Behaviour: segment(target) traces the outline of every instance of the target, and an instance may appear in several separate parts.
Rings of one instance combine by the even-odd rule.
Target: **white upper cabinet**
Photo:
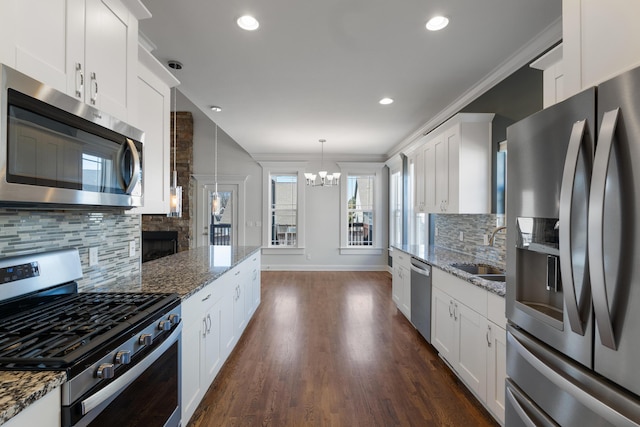
[[[558,45],[530,64],[531,68],[539,69],[543,71],[543,108],[546,108],[559,102],[565,99],[564,92],[564,70],[562,62],[563,49],[562,44]]]
[[[28,75],[124,121],[128,120],[136,101],[135,83],[138,54],[138,18],[151,16],[139,0],[126,0],[126,4],[118,0],[2,0],[2,16],[0,20],[0,35],[3,41],[0,51],[0,61]]]
[[[67,20],[68,0],[2,0],[0,18],[0,62],[1,62],[63,92],[67,91],[67,74],[72,72],[67,69],[68,63],[67,36]]]
[[[175,86],[180,82],[147,50],[140,45],[138,70],[136,83],[137,105],[137,115],[132,121],[133,125],[144,131],[144,143],[142,160],[144,172],[143,176],[144,206],[127,211],[136,214],[166,214],[169,210],[171,127],[171,87]]]
[[[69,17],[68,40],[69,51],[67,69],[75,72],[67,74],[67,93],[109,114],[126,121],[136,99],[135,83],[138,57],[138,20],[119,0],[68,0],[71,4],[68,10]]]
[[[425,166],[424,182],[427,211],[433,213],[491,213],[491,168],[492,164],[491,125],[494,113],[459,113],[429,134],[429,138],[424,152]]]
[[[563,34],[563,63],[565,80],[564,89],[567,97],[577,93],[589,87],[596,85],[625,71],[640,65],[640,50],[637,45],[640,38],[640,26],[637,21],[640,14],[640,2],[627,0],[563,0],[562,20]]]

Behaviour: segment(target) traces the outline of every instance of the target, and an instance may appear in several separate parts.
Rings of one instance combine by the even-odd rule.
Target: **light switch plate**
[[[98,247],[90,247],[89,250],[89,266],[97,266],[98,264]]]
[[[130,241],[129,244],[129,257],[135,257],[136,253],[136,250],[135,241]]]

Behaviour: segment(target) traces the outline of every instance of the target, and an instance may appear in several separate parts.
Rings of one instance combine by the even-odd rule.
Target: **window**
[[[263,171],[263,225],[262,230],[263,254],[296,255],[304,254],[305,244],[305,219],[304,215],[305,197],[305,187],[304,172],[307,162],[272,161],[259,161]]]
[[[382,208],[382,183],[387,181],[382,181],[383,163],[366,163],[345,162],[337,164],[341,167],[342,176],[346,178],[341,181],[341,246],[340,253],[345,254],[382,254],[382,248],[387,246],[386,234],[386,228],[388,221],[387,210]],[[388,180],[388,175],[385,175],[385,180]]]
[[[374,237],[374,194],[375,176],[369,175],[349,175],[347,179],[347,218],[348,227],[347,236],[347,246],[372,246]]]
[[[270,246],[286,246],[295,247],[297,244],[297,219],[298,215],[297,194],[297,174],[272,174],[270,178],[270,184],[271,188],[270,195],[271,201],[270,203],[269,226],[271,228],[270,237],[271,235]]]

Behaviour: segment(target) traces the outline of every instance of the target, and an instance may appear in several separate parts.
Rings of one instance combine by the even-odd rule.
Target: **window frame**
[[[259,162],[263,171],[263,211],[262,234],[262,252],[265,254],[303,254],[305,249],[305,188],[304,171],[306,167],[306,162]],[[284,246],[272,245],[272,236],[270,224],[271,216],[271,200],[272,196],[271,183],[271,175],[289,174],[297,176],[297,201],[296,210],[297,214],[296,235],[296,244],[291,246]]]
[[[342,174],[340,186],[340,254],[352,254],[357,255],[361,254],[374,255],[379,255],[383,253],[385,218],[383,204],[383,182],[382,184],[384,163],[360,162],[337,162]],[[348,244],[348,202],[349,198],[348,189],[348,184],[349,176],[366,175],[373,176],[373,196],[374,200],[373,207],[373,239],[370,245],[355,246]]]

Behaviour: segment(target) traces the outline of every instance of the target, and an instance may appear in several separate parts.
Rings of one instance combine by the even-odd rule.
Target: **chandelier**
[[[317,174],[311,173],[305,173],[306,182],[307,186],[330,186],[339,185],[339,181],[341,173],[340,172],[328,173],[324,168],[323,161],[324,163],[324,145],[325,139],[320,139],[319,141],[322,145],[321,166],[321,170]],[[319,175],[320,181],[316,183],[316,179]]]

